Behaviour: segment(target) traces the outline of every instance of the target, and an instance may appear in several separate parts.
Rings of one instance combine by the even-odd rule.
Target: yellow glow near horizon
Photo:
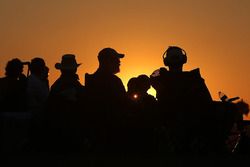
[[[78,62],[82,63],[78,71],[81,83],[84,83],[84,74],[94,72],[98,66],[96,55],[103,47],[113,47],[119,52],[127,54],[125,58],[121,60],[121,71],[118,75],[122,80],[125,87],[129,78],[144,74],[150,75],[156,69],[163,66],[161,55],[169,45],[177,45],[185,49],[188,55],[188,62],[183,69],[190,70],[199,67],[202,75],[214,99],[218,100],[218,91],[223,91],[230,97],[239,96],[250,103],[249,87],[250,83],[249,66],[250,58],[248,54],[250,46],[250,24],[249,20],[250,12],[250,0],[235,1],[221,0],[175,0],[107,0],[103,1],[97,0],[86,1],[70,0],[53,1],[49,0],[0,0],[0,33],[1,37],[0,46],[0,75],[4,76],[4,68],[7,61],[17,57],[25,61],[30,60],[35,57],[43,57],[50,68],[50,84],[52,84],[59,75],[59,71],[55,70],[54,64],[61,61],[61,56],[66,53],[76,54]],[[155,94],[154,90],[150,89],[148,93]]]

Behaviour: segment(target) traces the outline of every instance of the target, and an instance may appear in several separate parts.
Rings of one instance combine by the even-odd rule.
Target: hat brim
[[[125,55],[123,54],[117,54],[117,57],[120,58],[124,58]]]
[[[56,69],[61,70],[61,69],[68,70],[74,69],[80,66],[81,64],[72,65],[68,66],[63,65],[60,63],[56,63],[55,66]]]

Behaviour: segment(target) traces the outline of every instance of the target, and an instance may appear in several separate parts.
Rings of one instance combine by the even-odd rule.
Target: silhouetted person
[[[1,111],[4,112],[22,112],[26,110],[26,104],[25,100],[26,98],[25,94],[26,88],[27,79],[25,75],[23,73],[23,64],[20,60],[16,58],[17,59],[13,59],[7,63],[7,65],[5,69],[5,73],[6,77],[0,79],[0,101]]]
[[[131,78],[127,84],[128,90],[127,94],[129,98],[133,101],[137,103],[140,103],[141,107],[146,108],[147,108],[151,105],[155,105],[154,104],[156,101],[156,99],[151,95],[146,92],[150,89],[151,85],[150,84],[150,78],[146,75],[140,75],[136,78]]]
[[[125,96],[125,89],[122,82],[120,78],[115,75],[116,73],[120,72],[120,58],[124,58],[124,54],[117,53],[114,49],[110,48],[105,48],[100,51],[98,55],[99,67],[95,73],[90,75],[91,74],[86,74],[85,83],[86,88],[87,88],[92,92],[90,93],[94,93],[93,96],[97,95],[96,97],[100,102],[105,103],[107,102],[112,104],[113,105],[117,105],[117,103],[120,104]]]
[[[41,144],[41,132],[44,119],[44,116],[45,104],[47,100],[49,93],[49,87],[48,74],[49,70],[45,63],[45,61],[41,58],[36,57],[32,59],[30,64],[29,65],[29,70],[31,74],[27,77],[27,87],[26,91],[27,95],[27,108],[28,112],[32,115],[32,124],[30,128],[31,145],[33,149]]]
[[[85,94],[85,90],[79,81],[78,75],[76,73],[79,65],[75,59],[75,55],[71,54],[66,54],[62,56],[61,63],[56,63],[55,68],[61,71],[61,75],[54,83],[51,87],[51,89],[48,100],[48,109],[47,114],[51,128],[52,143],[51,147],[55,147],[56,151],[66,152],[77,151],[82,151],[84,139],[81,125],[82,117],[82,107],[84,107],[84,104],[79,104]]]
[[[9,61],[5,69],[5,73],[6,77],[0,79],[0,127],[0,131],[1,135],[0,140],[0,150],[3,151],[9,152],[24,151],[24,148],[27,143],[28,136],[29,116],[26,112],[26,77],[23,73],[23,65],[28,63],[24,63],[16,58]]]
[[[115,50],[111,48],[105,48],[100,51],[98,55],[99,67],[94,74],[85,74],[85,84],[91,103],[93,112],[97,112],[94,117],[97,135],[96,137],[98,141],[96,141],[97,144],[96,149],[100,151],[115,149],[118,149],[118,145],[115,146],[115,143],[119,142],[120,125],[123,118],[122,113],[124,109],[124,102],[126,98],[126,92],[122,82],[120,78],[115,75],[116,73],[120,72],[120,58],[124,58],[124,54],[120,54]]]
[[[176,46],[170,46],[163,55],[163,59],[164,65],[170,69],[161,68],[153,73],[151,77],[152,86],[156,89],[156,96],[158,100],[160,108],[163,127],[165,128],[165,135],[167,143],[164,140],[164,147],[167,147],[165,151],[176,153],[195,153],[204,151],[209,148],[202,148],[206,146],[205,135],[203,132],[207,130],[204,126],[207,126],[205,121],[208,114],[212,99],[204,81],[200,74],[199,69],[195,69],[191,71],[183,71],[183,66],[187,61],[186,51]]]
[[[41,58],[34,58],[33,60],[32,58],[29,68],[31,73],[32,74],[28,76],[27,89],[28,103],[28,107],[29,111],[34,112],[39,112],[42,110],[45,103],[48,97],[49,93],[48,73],[48,69],[49,70],[45,63],[45,61]]]
[[[153,153],[155,146],[155,140],[154,128],[156,128],[155,120],[157,122],[155,115],[157,111],[155,111],[156,103],[156,99],[151,95],[147,94],[148,89],[151,87],[150,82],[150,78],[146,75],[140,75],[137,77],[131,78],[128,82],[127,86],[128,88],[127,95],[129,99],[129,107],[127,112],[129,116],[126,123],[128,127],[127,131],[128,137],[128,145],[127,147],[129,152],[140,153],[140,154],[145,153]]]
[[[156,103],[156,99],[151,95],[146,92],[151,88],[150,79],[147,75],[140,75],[137,77],[131,78],[128,82],[127,86],[128,88],[127,95],[128,97],[133,110],[137,110],[140,112],[138,113],[143,113],[143,115],[149,114],[149,115],[154,113],[153,111],[151,114],[151,111],[155,109]],[[152,115],[151,116],[152,118]]]

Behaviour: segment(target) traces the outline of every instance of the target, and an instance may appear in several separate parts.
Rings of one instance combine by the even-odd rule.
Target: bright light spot
[[[148,91],[147,93],[155,97],[156,97],[156,90],[155,89],[151,87]]]
[[[134,99],[137,99],[138,97],[137,93],[136,95],[135,93],[133,96]]]

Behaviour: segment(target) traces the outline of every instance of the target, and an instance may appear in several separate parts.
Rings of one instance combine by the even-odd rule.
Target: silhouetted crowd
[[[120,60],[124,55],[111,48],[104,48],[98,54],[99,68],[92,74],[85,73],[85,84],[80,84],[77,70],[80,65],[73,54],[66,54],[62,56],[61,62],[55,64],[55,68],[61,71],[61,75],[50,88],[48,78],[49,69],[43,59],[37,57],[28,62],[23,62],[16,58],[9,61],[6,66],[5,71],[6,76],[0,79],[0,152],[5,153],[25,152],[29,153],[38,152],[46,152],[62,154],[76,153],[91,154],[140,154],[170,154],[174,155],[187,154],[202,154],[206,155],[223,154],[250,154],[250,145],[249,122],[243,120],[243,114],[247,115],[250,107],[244,101],[232,102],[238,98],[231,99],[222,93],[221,101],[214,101],[198,69],[183,72],[183,66],[187,61],[187,56],[184,50],[176,46],[170,46],[163,55],[163,60],[165,67],[156,70],[149,76],[142,74],[129,80],[126,91],[121,79],[116,75],[120,70]],[[156,91],[156,98],[147,93],[151,85]],[[22,73],[25,65],[29,66],[27,76]]]

